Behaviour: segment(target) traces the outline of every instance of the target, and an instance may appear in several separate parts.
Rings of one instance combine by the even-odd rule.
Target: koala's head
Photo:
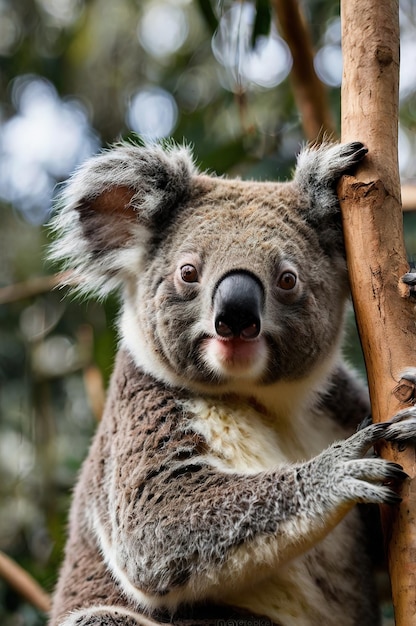
[[[62,206],[54,221],[59,235],[51,253],[55,259],[63,259],[74,271],[81,290],[102,295],[121,288],[123,309],[120,325],[123,342],[146,371],[172,384],[231,390],[242,384],[268,385],[277,381],[301,379],[320,367],[337,350],[348,289],[338,203],[335,190],[337,179],[362,159],[367,150],[359,143],[304,150],[300,155],[293,181],[285,183],[266,183],[224,179],[198,174],[188,150],[174,147],[120,145],[90,160],[71,179],[62,197]]]

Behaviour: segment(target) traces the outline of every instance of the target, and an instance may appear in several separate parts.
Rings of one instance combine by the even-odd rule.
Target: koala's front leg
[[[119,492],[115,505],[123,520],[123,524],[113,529],[111,551],[107,560],[129,595],[150,608],[166,606],[174,610],[180,603],[206,598],[220,600],[226,596],[229,587],[257,579],[260,571],[279,567],[314,545],[324,537],[356,503],[379,503],[394,504],[401,499],[386,482],[405,479],[406,475],[399,465],[376,458],[363,458],[368,449],[380,439],[398,442],[416,437],[416,408],[409,408],[387,423],[372,424],[345,440],[334,444],[310,461],[252,475],[222,473],[202,460],[192,459],[173,469],[164,465],[150,475],[135,502],[123,502],[124,495]]]

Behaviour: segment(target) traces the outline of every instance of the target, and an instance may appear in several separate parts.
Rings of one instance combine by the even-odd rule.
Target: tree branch
[[[0,576],[24,598],[32,605],[42,611],[47,613],[50,609],[50,599],[48,595],[32,577],[12,559],[0,551]]]
[[[41,294],[52,290],[62,284],[71,284],[71,271],[44,276],[34,277],[22,282],[0,288],[0,305],[3,304],[13,303],[26,298],[31,298]]]
[[[313,47],[310,33],[297,0],[272,0],[272,5],[275,11],[277,27],[290,49],[293,60],[291,75],[292,86],[297,106],[301,116],[305,136],[310,141],[320,141],[324,135],[334,135],[335,127],[330,109],[325,87],[316,74],[313,61],[314,57]]]

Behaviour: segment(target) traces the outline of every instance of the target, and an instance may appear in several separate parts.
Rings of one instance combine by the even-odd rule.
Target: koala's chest
[[[249,402],[236,402],[195,399],[187,402],[186,408],[192,415],[191,428],[205,439],[208,449],[209,460],[220,469],[249,473],[272,468],[281,463],[295,462],[312,458],[336,439],[343,437],[342,431],[334,422],[324,415],[292,415],[290,419],[281,419],[276,415],[267,414]]]
[[[352,626],[358,623],[366,623],[370,626],[370,622],[357,619],[360,604],[366,607],[368,603],[364,593],[357,592],[356,581],[361,580],[359,587],[370,589],[371,585],[366,578],[369,573],[366,563],[362,560],[357,568],[356,555],[362,552],[359,542],[361,524],[356,511],[352,511],[330,534],[315,547],[255,582],[220,597],[221,601],[243,608],[254,614],[270,616],[274,623],[284,626],[309,626],[320,623],[335,626]],[[266,415],[250,404],[199,400],[187,403],[187,409],[193,412],[193,429],[203,436],[208,446],[208,461],[223,471],[236,471],[247,474],[272,468],[284,463],[301,461],[317,455],[333,441],[344,436],[342,429],[327,416],[321,414],[317,411],[293,416],[290,421],[276,422],[277,416]],[[355,607],[346,615],[345,606]]]

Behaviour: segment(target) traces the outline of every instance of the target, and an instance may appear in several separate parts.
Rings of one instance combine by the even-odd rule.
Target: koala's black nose
[[[259,281],[253,276],[246,272],[240,271],[226,275],[217,285],[213,300],[214,310],[215,329],[218,335],[224,338],[239,337],[243,339],[254,339],[260,334],[261,326],[261,314],[264,297],[263,289]]]

